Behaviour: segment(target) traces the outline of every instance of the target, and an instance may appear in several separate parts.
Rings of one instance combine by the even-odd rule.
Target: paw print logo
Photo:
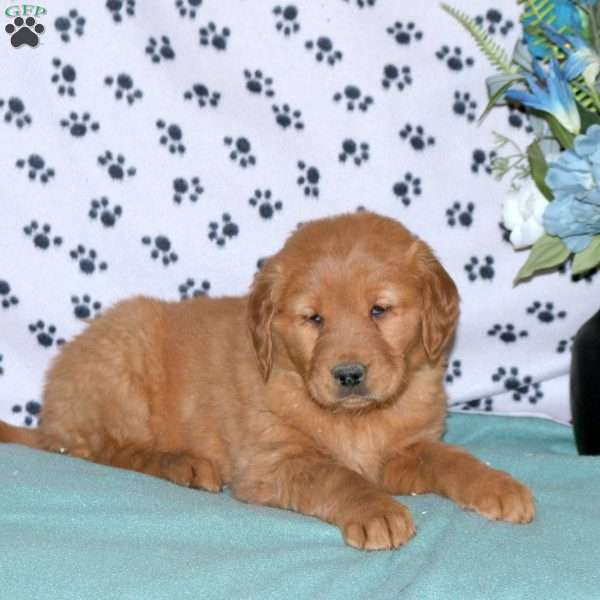
[[[55,71],[51,78],[51,81],[56,87],[58,94],[62,96],[67,95],[72,97],[76,94],[74,85],[73,85],[76,79],[76,70],[71,64],[63,64],[60,58],[54,58],[52,61],[52,65]]]
[[[342,150],[338,156],[339,161],[343,163],[347,161],[352,161],[356,166],[360,166],[364,162],[368,161],[370,157],[369,152],[369,144],[365,142],[358,143],[349,138],[342,141]]]
[[[180,295],[180,300],[186,300],[193,298],[205,296],[209,295],[211,285],[209,281],[203,280],[197,288],[194,278],[188,278],[186,281],[178,286],[178,291]]]
[[[177,153],[181,155],[185,153],[186,149],[184,144],[182,143],[183,133],[179,125],[173,124],[168,125],[161,119],[156,122],[156,127],[163,132],[159,139],[160,144],[167,147],[170,153],[173,154]]]
[[[301,130],[304,128],[304,124],[301,119],[302,115],[301,111],[297,109],[292,109],[288,104],[278,105],[274,104],[272,108],[275,118],[276,123],[284,130],[290,127],[297,130]]]
[[[243,168],[255,165],[256,163],[256,158],[252,153],[251,143],[246,137],[239,137],[234,140],[232,137],[228,136],[224,138],[224,144],[232,149],[229,154],[229,158]]]
[[[477,102],[473,100],[469,92],[463,92],[455,91],[452,109],[455,114],[459,116],[465,116],[469,122],[473,122],[476,117]]]
[[[334,94],[333,99],[336,102],[345,102],[348,111],[354,111],[356,107],[361,111],[366,112],[371,104],[374,102],[372,97],[368,95],[364,95],[360,89],[360,88],[354,85],[347,85],[342,92],[338,92]]]
[[[102,197],[98,200],[96,199],[92,199],[88,213],[89,217],[94,220],[99,220],[105,228],[109,228],[114,226],[122,214],[122,208],[119,204],[112,207],[107,197]]]
[[[0,303],[3,309],[8,309],[13,306],[16,306],[19,302],[18,297],[11,293],[11,287],[9,283],[5,280],[0,280]]]
[[[61,16],[56,19],[54,23],[55,29],[60,35],[61,40],[66,43],[70,42],[73,33],[80,37],[84,34],[86,19],[77,12],[76,8],[69,11],[68,16]]]
[[[150,255],[152,259],[156,260],[160,258],[161,261],[164,266],[168,266],[173,263],[177,262],[178,256],[172,249],[172,244],[168,237],[162,235],[158,235],[153,239],[149,236],[144,236],[141,241],[143,245],[150,246],[151,250]]]
[[[523,377],[520,376],[518,367],[512,367],[507,370],[503,367],[499,367],[491,378],[494,383],[503,383],[504,389],[508,392],[512,392],[512,399],[518,402],[524,399],[533,404],[537,403],[544,396],[541,388],[541,383],[534,383],[531,376],[528,375]]]
[[[457,223],[464,227],[470,227],[473,222],[473,216],[475,208],[474,203],[469,202],[464,210],[460,202],[455,202],[446,210],[447,222],[449,226],[454,227]]]
[[[493,257],[488,255],[481,260],[474,256],[470,258],[469,262],[463,266],[468,276],[469,281],[474,282],[479,278],[483,280],[493,280],[495,274],[494,265],[495,262]]]
[[[464,59],[461,48],[457,46],[451,49],[448,45],[444,45],[434,54],[438,59],[445,62],[446,66],[452,71],[462,71],[464,67],[473,67],[475,60],[470,57]]]
[[[422,40],[423,35],[422,31],[418,31],[414,22],[409,22],[406,24],[397,20],[393,25],[386,28],[386,32],[393,37],[398,44],[403,45],[409,45],[413,40],[418,41]]]
[[[310,51],[314,51],[317,62],[324,62],[332,66],[342,60],[343,56],[342,52],[334,48],[333,42],[329,37],[323,36],[319,36],[315,41],[309,40],[305,42],[305,48]]]
[[[403,129],[399,131],[399,136],[404,140],[408,140],[413,149],[417,151],[423,151],[429,146],[435,145],[435,138],[432,136],[426,136],[424,128],[420,125],[414,127],[407,123]]]
[[[5,26],[5,31],[10,37],[11,45],[16,48],[25,45],[35,48],[39,42],[39,37],[45,30],[44,26],[36,21],[31,15],[25,19],[19,16],[10,23]]]
[[[270,189],[261,190],[257,189],[249,200],[249,204],[254,207],[258,207],[259,214],[263,219],[267,220],[272,218],[276,211],[282,210],[283,206],[282,202],[278,200],[273,202],[272,197],[272,193]]]
[[[181,177],[179,177],[173,180],[173,191],[174,189],[173,199],[174,203],[179,204],[186,200],[193,203],[197,201],[200,195],[204,193],[204,189],[201,185],[199,177],[195,176],[188,180]]]
[[[518,331],[512,323],[508,323],[503,325],[497,323],[487,332],[488,336],[495,337],[507,344],[514,343],[520,339],[528,336],[528,332],[525,330]]]
[[[289,4],[284,6],[280,5],[275,6],[272,12],[275,18],[275,26],[276,30],[286,36],[286,37],[296,33],[300,30],[300,24],[298,21],[298,9],[294,4]]]
[[[100,314],[103,305],[98,301],[93,301],[89,294],[84,294],[81,298],[75,294],[71,298],[71,303],[73,307],[73,313],[76,318],[84,320],[95,318]]]
[[[305,196],[319,197],[319,191],[320,173],[317,167],[308,165],[303,161],[298,161],[297,167],[300,173],[296,181],[303,191]]]
[[[415,177],[411,172],[407,172],[401,181],[394,183],[392,190],[395,196],[399,198],[404,206],[410,206],[414,196],[420,196],[422,192],[421,181],[420,177]]]
[[[135,16],[135,0],[107,0],[105,5],[112,17],[114,23],[121,23],[125,15],[129,17]]]
[[[145,51],[151,58],[151,61],[156,64],[161,62],[161,60],[175,60],[175,52],[171,45],[170,39],[163,34],[158,41],[154,36],[149,38],[146,46]]]
[[[246,83],[246,89],[253,94],[262,95],[270,98],[274,96],[275,93],[273,89],[273,79],[265,74],[259,69],[252,71],[246,68],[243,73]]]
[[[405,87],[412,84],[413,80],[410,66],[406,65],[399,68],[393,64],[386,64],[383,69],[382,85],[384,89],[389,89],[395,86],[399,91],[403,91]]]
[[[26,403],[24,407],[22,405],[18,404],[13,405],[12,409],[13,415],[22,414],[24,409],[26,414],[23,420],[23,426],[30,427],[37,426],[42,406],[40,403],[34,400],[31,400]]]
[[[446,383],[452,383],[458,378],[462,377],[462,365],[461,360],[453,360],[448,367],[448,369],[445,378]]]
[[[104,154],[98,157],[98,164],[105,168],[111,179],[118,181],[123,181],[127,177],[133,177],[136,173],[136,168],[132,166],[127,167],[125,157],[121,154],[112,155],[114,154],[112,152],[107,150]]]
[[[90,113],[86,112],[81,115],[75,112],[71,112],[67,118],[61,120],[60,124],[63,128],[67,128],[71,136],[78,138],[84,137],[89,131],[87,130],[96,132],[100,127],[99,123],[92,120]]]
[[[57,331],[55,325],[51,324],[47,325],[41,320],[38,321],[29,325],[29,330],[36,338],[40,345],[46,348],[52,347],[54,345],[61,345],[65,343],[65,339],[57,337]]]
[[[556,310],[554,304],[551,302],[547,302],[543,303],[539,301],[534,301],[531,306],[527,307],[526,314],[535,315],[540,322],[545,323],[551,323],[558,319],[564,319],[567,315],[566,311],[562,310]]]
[[[62,237],[58,236],[52,236],[52,227],[47,223],[40,225],[36,220],[32,220],[29,225],[25,226],[23,230],[26,235],[31,238],[34,246],[42,250],[48,250],[51,246],[60,247],[63,241]]]
[[[18,169],[27,169],[28,174],[30,181],[39,181],[43,184],[46,184],[51,178],[55,176],[55,172],[53,168],[47,167],[44,159],[39,154],[32,154],[26,159],[18,159],[15,164]]]
[[[31,124],[32,120],[31,116],[26,111],[23,101],[17,97],[10,97],[6,103],[4,99],[0,99],[0,109],[5,110],[3,117],[3,120],[7,123],[13,123],[20,129],[27,125]]]
[[[133,78],[129,75],[125,73],[121,73],[115,76],[106,76],[104,82],[107,87],[112,87],[114,84],[114,96],[116,100],[126,99],[129,105],[132,105],[136,100],[140,100],[143,96],[143,92],[135,86]]]
[[[69,252],[71,259],[77,262],[78,265],[81,272],[87,275],[90,275],[97,271],[104,271],[108,268],[108,264],[104,261],[99,260],[97,253],[94,249],[88,249],[83,245],[80,244],[74,249]]]
[[[227,47],[227,41],[231,33],[229,27],[224,27],[219,31],[216,24],[211,21],[205,26],[200,28],[199,33],[201,46],[211,46],[219,51],[224,51]]]
[[[496,9],[489,9],[485,15],[479,15],[475,17],[475,23],[487,31],[489,34],[493,35],[499,32],[504,36],[508,35],[508,34],[514,26],[513,20],[508,19],[503,21],[502,13]]]
[[[175,0],[175,6],[178,11],[179,15],[183,18],[188,17],[191,19],[195,19],[197,14],[197,10],[200,6],[202,4],[202,0]]]
[[[488,153],[481,149],[477,149],[473,151],[472,156],[471,171],[474,173],[484,172],[490,176],[493,172],[494,162],[497,156],[496,151],[491,151]]]
[[[197,83],[192,86],[192,89],[185,92],[184,97],[185,100],[190,100],[195,99],[199,106],[203,108],[208,105],[212,107],[217,107],[219,103],[221,96],[220,92],[213,91],[211,92],[207,86],[201,83]]]
[[[209,231],[208,236],[209,240],[214,241],[217,245],[222,247],[225,246],[227,240],[230,240],[239,234],[239,226],[233,222],[230,213],[223,213],[220,224],[215,221],[209,222]]]

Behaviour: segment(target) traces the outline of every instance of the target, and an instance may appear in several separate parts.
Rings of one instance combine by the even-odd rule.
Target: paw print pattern
[[[185,153],[186,149],[184,144],[182,143],[183,133],[180,127],[175,124],[171,124],[167,125],[164,120],[160,119],[156,121],[156,127],[163,132],[159,139],[160,144],[168,148],[169,152],[173,154],[177,153],[181,155]]]
[[[145,51],[150,57],[152,62],[156,64],[160,63],[163,60],[175,60],[175,52],[171,45],[169,37],[162,35],[158,41],[155,37],[150,37],[146,46]]]
[[[420,177],[414,177],[412,173],[407,172],[401,181],[394,183],[392,190],[395,196],[398,197],[405,206],[409,206],[414,196],[420,196],[422,192],[421,181]]]
[[[211,21],[205,26],[200,28],[199,33],[201,46],[211,46],[218,51],[224,51],[227,47],[227,41],[230,36],[230,29],[227,27],[223,27],[219,32],[217,25]]]
[[[528,332],[525,330],[518,331],[512,323],[508,323],[503,326],[500,324],[496,324],[487,332],[488,336],[496,337],[506,344],[515,343],[518,339],[528,337]]]
[[[5,32],[11,36],[10,40],[13,47],[17,48],[23,45],[27,45],[31,47],[36,47],[39,42],[39,37],[45,30],[44,26],[36,21],[31,15],[25,19],[19,16],[10,23],[5,26]]]
[[[296,181],[303,191],[305,196],[319,197],[319,191],[320,171],[314,166],[309,166],[303,161],[298,161],[297,167],[300,173]]]
[[[12,97],[5,101],[4,99],[0,99],[0,109],[4,110],[3,119],[5,123],[13,123],[20,129],[32,123],[32,118],[26,111],[24,102],[19,97]]]
[[[76,94],[74,83],[76,79],[76,70],[71,64],[63,64],[60,58],[54,58],[52,61],[52,65],[55,71],[51,78],[51,81],[56,87],[58,94],[62,96],[67,95],[71,97],[75,96]]]
[[[572,350],[573,337],[572,336],[569,340],[565,340],[563,339],[559,340],[559,341],[556,348],[556,352],[560,354],[564,353],[567,351],[571,352]]]
[[[452,107],[454,114],[461,116],[465,116],[469,122],[473,122],[476,117],[477,102],[473,100],[469,92],[463,92],[455,91]]]
[[[2,376],[4,374],[3,359],[4,358],[2,354],[0,354],[0,376]]]
[[[354,0],[354,2],[358,8],[362,9],[362,8],[375,6],[376,2],[376,0]],[[352,0],[343,0],[348,3],[352,2]]]
[[[409,141],[413,149],[417,151],[423,151],[429,146],[435,145],[435,138],[432,136],[426,136],[424,128],[420,125],[414,127],[407,123],[403,129],[399,131],[399,136],[404,140]]]
[[[393,25],[386,28],[386,32],[393,37],[398,44],[403,45],[408,45],[413,41],[418,41],[422,40],[423,34],[422,32],[417,30],[414,22],[409,22],[405,24],[397,20]]]
[[[178,286],[178,291],[180,295],[180,300],[186,300],[193,298],[205,296],[209,295],[211,285],[209,281],[203,280],[197,288],[194,278],[188,278],[186,281]]]
[[[52,177],[56,176],[53,168],[47,167],[44,159],[39,154],[32,154],[26,159],[18,159],[15,164],[18,169],[27,169],[28,174],[30,181],[38,181],[45,185]]]
[[[220,224],[215,221],[209,222],[209,231],[208,236],[209,240],[214,241],[217,245],[222,247],[225,246],[227,240],[230,240],[238,235],[239,231],[238,225],[233,222],[230,213],[223,213]]]
[[[176,0],[175,5],[180,17],[184,18],[188,17],[191,19],[195,19],[197,15],[197,9],[202,5],[202,0]]]
[[[527,307],[526,312],[527,314],[536,316],[541,323],[551,323],[558,319],[564,319],[567,315],[566,311],[562,310],[556,310],[554,304],[551,302],[547,302],[543,303],[539,301],[534,301],[531,306]]]
[[[485,15],[479,15],[474,18],[476,24],[483,28],[491,35],[493,35],[499,32],[504,36],[508,35],[508,34],[514,26],[513,20],[508,19],[503,21],[502,13],[496,9],[492,8],[487,11]]]
[[[51,324],[47,325],[41,320],[38,321],[29,325],[29,330],[36,338],[38,342],[42,347],[47,348],[51,347],[54,345],[61,345],[65,343],[65,339],[57,337],[56,326]]]
[[[261,95],[261,94],[269,98],[275,95],[273,88],[273,79],[265,74],[259,69],[252,71],[246,68],[243,73],[246,83],[246,89],[253,94]]]
[[[480,410],[487,412],[491,412],[493,409],[493,398],[489,397],[484,397],[486,398],[475,399],[467,401],[454,404],[451,406],[458,406],[461,410],[465,411],[474,410]]]
[[[80,244],[74,249],[69,252],[70,257],[77,262],[78,265],[81,272],[87,275],[91,275],[97,271],[104,271],[108,268],[108,264],[104,261],[100,261],[96,251],[92,249],[88,249],[83,245]]]
[[[385,65],[383,69],[382,85],[384,89],[389,89],[395,86],[399,91],[403,91],[405,87],[412,84],[413,80],[410,66],[405,65],[400,68],[391,63]]]
[[[173,263],[177,262],[178,256],[172,249],[172,244],[168,237],[162,235],[158,235],[153,239],[149,236],[144,236],[141,241],[143,245],[151,246],[151,250],[150,255],[152,259],[156,260],[160,258],[164,266],[168,266]]]
[[[102,304],[98,301],[93,301],[89,294],[85,294],[80,297],[76,295],[71,296],[71,303],[73,307],[73,313],[76,318],[83,320],[94,318],[100,315]]]
[[[257,189],[249,200],[249,204],[254,207],[258,207],[259,214],[263,219],[267,220],[272,218],[276,211],[280,211],[283,207],[281,200],[273,201],[272,198],[272,193],[270,189],[261,190]]]
[[[70,43],[73,33],[80,37],[84,34],[86,19],[77,12],[76,8],[69,11],[68,16],[61,16],[56,19],[54,23],[55,29],[60,35],[61,40],[66,43]]]
[[[140,100],[143,96],[143,91],[135,87],[134,80],[129,74],[124,73],[120,73],[114,77],[110,75],[105,77],[104,82],[106,86],[112,88],[114,85],[114,95],[116,100],[126,99],[129,105],[132,105],[136,100]]]
[[[462,365],[461,360],[456,359],[451,362],[448,368],[445,378],[446,383],[452,383],[458,378],[462,377]]]
[[[224,138],[224,144],[232,149],[229,154],[229,158],[243,168],[255,165],[256,163],[256,158],[252,152],[251,143],[247,138],[243,137],[233,138],[229,136]]]
[[[319,36],[315,41],[311,40],[307,40],[305,43],[305,48],[310,51],[314,51],[317,62],[324,62],[332,66],[333,66],[338,62],[342,60],[343,56],[342,52],[334,48],[333,42],[329,37],[323,36]]]
[[[114,23],[122,23],[124,16],[132,17],[135,16],[135,0],[107,0],[105,5],[112,17]]]
[[[366,112],[371,104],[374,102],[372,97],[368,95],[364,95],[360,89],[360,88],[354,85],[348,85],[344,87],[343,92],[338,92],[334,94],[333,99],[336,102],[345,102],[348,111],[354,111],[356,107],[361,111]]]
[[[114,226],[122,214],[122,207],[118,205],[111,206],[111,205],[107,197],[102,197],[98,200],[96,199],[92,199],[88,213],[89,217],[94,220],[99,220],[105,228],[115,227]]]
[[[340,162],[344,163],[347,161],[352,161],[356,166],[360,166],[363,163],[369,160],[370,156],[369,152],[370,152],[369,144],[365,142],[358,143],[352,139],[348,138],[342,142],[342,151],[337,155]]]
[[[470,57],[466,58],[463,57],[461,48],[457,46],[451,49],[448,45],[444,45],[434,54],[438,59],[445,62],[446,66],[452,71],[460,71],[467,67],[472,67],[474,64],[474,59]]]
[[[207,86],[201,83],[197,83],[192,86],[191,90],[187,90],[184,94],[184,99],[189,100],[196,99],[198,106],[203,108],[208,105],[212,107],[217,107],[219,103],[221,96],[220,92],[213,91],[211,92]]]
[[[284,6],[280,5],[275,6],[272,12],[275,18],[275,27],[278,32],[282,33],[286,37],[299,32],[300,28],[300,24],[298,20],[298,9],[294,4],[289,4]]]
[[[59,247],[63,241],[62,237],[58,236],[52,236],[51,233],[52,229],[50,224],[46,223],[40,226],[36,220],[32,220],[29,225],[25,226],[23,229],[24,233],[32,239],[34,246],[42,250],[47,250],[52,246]]]
[[[497,155],[496,151],[491,151],[488,153],[481,149],[477,149],[473,151],[472,155],[471,172],[476,173],[483,172],[489,175],[493,174],[493,165]]]
[[[173,201],[178,205],[187,200],[193,203],[197,202],[200,195],[204,193],[204,189],[201,185],[199,177],[195,176],[188,180],[181,177],[179,177],[173,180],[173,190],[174,188]]]
[[[446,210],[447,222],[449,226],[454,227],[457,223],[464,227],[470,227],[473,223],[473,216],[475,209],[475,205],[471,202],[467,203],[466,207],[463,209],[461,202],[455,202]]]
[[[12,307],[18,305],[19,301],[18,297],[11,293],[11,287],[9,283],[5,280],[0,280],[0,303],[3,309],[8,309]]]
[[[507,103],[508,114],[507,118],[509,126],[519,129],[523,129],[527,133],[533,133],[533,128],[529,120],[527,109],[521,105]]]
[[[31,400],[26,403],[24,407],[22,405],[18,404],[13,405],[12,410],[13,414],[17,415],[22,414],[25,409],[25,415],[22,424],[27,427],[37,426],[42,406],[40,403],[34,400]]]
[[[100,127],[99,123],[92,120],[90,113],[86,112],[81,115],[75,112],[71,112],[67,118],[61,120],[60,124],[63,128],[67,128],[71,136],[78,138],[84,137],[89,131],[87,130],[96,132]]]
[[[126,161],[124,156],[120,154],[113,155],[113,152],[107,150],[104,154],[98,157],[98,162],[102,167],[106,168],[107,172],[112,179],[118,181],[123,181],[125,177],[130,177],[136,175],[136,168],[132,166],[127,167],[125,164]]]
[[[525,400],[532,404],[536,403],[544,396],[539,382],[534,383],[531,376],[520,376],[518,367],[512,367],[507,370],[505,367],[499,367],[491,378],[493,382],[503,384],[505,390],[512,393],[512,399],[518,402]]]
[[[473,282],[479,279],[492,281],[493,280],[495,273],[494,265],[495,261],[493,257],[488,255],[481,260],[474,256],[470,258],[469,262],[463,266],[468,276],[469,281]]]
[[[302,115],[301,111],[297,109],[293,109],[287,104],[280,105],[272,104],[272,110],[275,116],[276,123],[284,130],[290,127],[297,130],[301,130],[304,129],[304,124],[301,119]]]

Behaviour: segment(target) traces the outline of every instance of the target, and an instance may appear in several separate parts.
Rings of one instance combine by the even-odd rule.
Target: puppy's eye
[[[307,318],[309,321],[318,326],[322,325],[323,323],[323,317],[316,313]]]
[[[378,318],[382,316],[388,309],[387,308],[380,305],[373,305],[370,311],[370,316],[374,318]]]

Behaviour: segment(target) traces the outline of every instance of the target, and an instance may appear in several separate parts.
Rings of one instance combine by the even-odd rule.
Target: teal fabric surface
[[[11,445],[0,445],[0,600],[119,600],[246,599],[335,599],[501,600],[505,599],[592,600],[600,598],[600,458],[577,457],[568,427],[537,419],[452,415],[446,440],[464,445],[492,466],[508,470],[533,488],[537,503],[537,518],[530,526],[489,522],[475,514],[462,511],[447,500],[432,496],[401,498],[411,508],[417,524],[417,537],[398,551],[366,553],[345,547],[337,529],[311,518],[285,511],[241,504],[225,493],[217,495],[180,488],[158,479]]]

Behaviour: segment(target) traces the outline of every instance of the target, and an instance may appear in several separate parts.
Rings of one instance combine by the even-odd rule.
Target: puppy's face
[[[270,260],[257,277],[249,302],[249,323],[259,362],[266,379],[272,365],[295,370],[303,379],[311,398],[322,407],[338,410],[365,410],[392,402],[400,395],[414,369],[424,362],[438,360],[454,329],[458,310],[458,300],[454,284],[428,249],[397,222],[367,213],[308,223],[291,237],[281,252]]]

